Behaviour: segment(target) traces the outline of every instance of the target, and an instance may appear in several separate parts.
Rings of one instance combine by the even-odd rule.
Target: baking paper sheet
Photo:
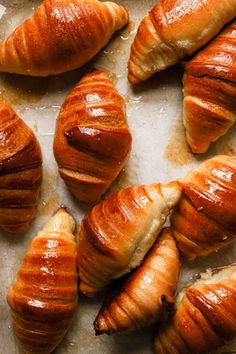
[[[205,159],[221,153],[236,154],[236,127],[232,128],[229,133],[217,142],[204,157],[195,157],[189,152],[185,140],[181,114],[182,104],[182,68],[178,65],[154,77],[145,83],[133,89],[127,80],[127,62],[131,43],[140,20],[154,4],[154,0],[119,0],[130,12],[130,25],[114,35],[110,42],[85,69],[47,78],[33,78],[7,74],[0,75],[0,96],[8,101],[16,111],[34,131],[40,141],[43,153],[44,180],[40,200],[38,214],[28,233],[22,236],[14,236],[0,232],[0,354],[16,354],[20,353],[13,335],[9,309],[6,302],[6,294],[16,274],[28,244],[45,222],[55,211],[60,204],[68,206],[79,223],[89,206],[78,202],[70,195],[58,174],[52,151],[52,146],[55,121],[62,103],[66,95],[79,80],[83,72],[92,68],[111,70],[117,88],[124,97],[127,105],[127,117],[133,136],[133,148],[129,163],[109,192],[134,184],[146,184],[159,181],[163,182],[178,178]],[[71,328],[63,342],[56,351],[57,354],[146,354],[152,353],[152,328],[128,334],[95,337],[92,324],[99,309],[103,294],[98,298],[89,300],[80,295],[78,309]],[[41,1],[19,0],[0,0],[0,39],[4,38],[39,5]],[[180,280],[180,287],[189,282],[194,274],[207,268],[225,265],[235,261],[236,245],[231,245],[224,250],[205,258],[200,258],[192,263],[183,263]],[[236,341],[215,353],[236,353]]]

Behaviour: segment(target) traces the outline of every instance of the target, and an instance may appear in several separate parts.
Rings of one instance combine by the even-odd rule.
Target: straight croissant
[[[30,223],[36,214],[39,191],[42,180],[42,157],[39,143],[33,132],[16,114],[8,104],[4,101],[0,99],[0,227],[4,230],[11,233],[22,233],[28,230]]]
[[[108,73],[101,71],[95,71],[86,75],[74,89],[70,93],[66,99],[61,109],[57,122],[54,140],[54,155],[59,166],[59,172],[72,194],[80,200],[87,202],[93,202],[99,199],[109,187],[112,182],[118,175],[128,160],[131,148],[132,137],[128,127],[125,115],[125,105],[123,99],[114,87]]]
[[[198,354],[212,352],[223,345],[231,339],[236,336],[236,265],[231,265],[220,270],[216,270],[211,273],[203,273],[200,278],[191,286],[181,291],[176,300],[177,311],[171,321],[161,327],[155,338],[154,346],[156,354]]]
[[[101,2],[97,0],[45,0],[34,12],[31,16],[15,29],[15,30],[0,46],[0,72],[6,72],[36,76],[46,76],[65,72],[80,67],[86,63],[99,52],[102,47],[108,42],[115,31],[120,29],[128,23],[128,14],[124,7],[112,2]]]
[[[181,188],[178,182],[172,182],[165,185],[155,184],[144,186],[135,186],[122,190],[96,205],[83,219],[79,236],[78,249],[78,263],[80,283],[79,288],[81,292],[89,296],[93,295],[107,285],[113,280],[129,272],[140,264],[160,232],[168,214],[178,201],[181,194]]]
[[[126,330],[137,329],[166,318],[172,311],[174,307],[174,297],[177,285],[180,267],[179,253],[175,241],[172,236],[170,230],[164,230],[159,237],[145,258],[143,262],[133,273],[124,284],[119,285],[115,296],[111,300],[105,301],[94,323],[95,333],[100,334],[105,333],[109,334]]]
[[[183,109],[187,140],[191,148],[194,153],[202,153],[206,152],[210,145],[210,143],[215,141],[225,134],[235,121],[236,107],[236,69],[235,65],[236,59],[236,54],[235,50],[236,44],[236,20],[229,25],[205,48],[201,51],[189,62],[185,65],[184,86],[184,109]]]
[[[221,30],[225,24],[233,19],[236,15],[236,0],[224,0],[220,1],[210,0],[159,0],[158,2],[149,13],[141,22],[131,48],[131,52],[128,67],[128,78],[131,83],[136,84],[149,78],[155,73],[164,70],[186,56],[190,55],[203,46]]]
[[[236,196],[236,157],[230,156],[219,155],[202,163],[199,167],[189,172],[181,181],[183,188],[183,193],[181,198],[171,217],[171,223],[174,235],[181,253],[187,259],[192,260],[198,256],[202,255],[206,255],[223,247],[231,242],[234,238],[236,234],[236,208],[235,204]]]
[[[62,340],[70,324],[76,308],[77,302],[77,280],[76,245],[73,234],[75,227],[75,223],[72,217],[66,210],[61,208],[57,212],[48,222],[33,240],[25,256],[16,280],[10,289],[7,296],[8,303],[11,309],[13,328],[16,336],[22,349],[25,353],[44,354],[50,354]]]

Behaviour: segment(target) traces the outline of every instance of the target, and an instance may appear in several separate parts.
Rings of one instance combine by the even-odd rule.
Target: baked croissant
[[[162,185],[158,184],[154,184],[146,186],[134,186],[120,191],[97,205],[87,214],[83,220],[79,236],[78,253],[78,262],[80,283],[79,288],[81,292],[87,295],[93,295],[113,280],[120,277],[139,265],[159,234],[170,210],[175,206],[179,199],[181,194],[181,188],[178,182],[170,182],[172,183]]]
[[[76,245],[73,234],[75,227],[75,223],[72,217],[65,209],[61,208],[57,212],[48,222],[33,240],[26,254],[16,280],[9,291],[7,297],[8,302],[11,309],[12,318],[15,335],[25,353],[42,354],[47,354],[51,353],[63,338],[69,326],[77,305],[77,282]]]
[[[93,202],[99,199],[118,175],[128,159],[131,148],[131,143],[132,139],[125,116],[124,109],[124,101],[117,91],[114,87],[109,77],[109,73],[100,71],[94,71],[84,77],[68,96],[63,105],[57,122],[54,143],[54,154],[59,166],[59,171],[61,176],[74,196],[80,200],[88,202]]]
[[[171,223],[173,230],[173,234],[177,242],[179,250],[183,256],[189,259],[193,259],[198,256],[207,254],[219,249],[227,244],[231,242],[236,233],[236,157],[230,156],[219,155],[202,163],[199,167],[188,173],[186,177],[182,179],[183,191],[182,197],[171,217]]]
[[[177,285],[180,267],[179,253],[174,240],[171,234],[170,230],[164,230],[142,263],[121,287],[118,291],[114,298],[103,305],[94,323],[94,327],[97,334],[107,333],[108,334],[125,330],[139,328],[157,321],[166,316],[174,308],[174,297]]]
[[[147,16],[144,17],[140,24],[132,46],[128,66],[129,72],[128,77],[130,82],[134,84],[149,78],[155,73],[163,70],[176,63],[184,57],[193,53],[205,44],[219,32],[222,27],[236,16],[236,0],[223,0],[219,1],[211,0],[159,0]]]
[[[42,179],[42,158],[39,144],[33,132],[16,114],[8,104],[4,101],[0,99],[0,226],[6,231],[13,233],[21,233],[27,231],[29,225],[36,213],[36,209],[39,191]]]
[[[35,76],[46,76],[65,72],[80,67],[86,63],[99,52],[102,47],[108,42],[115,31],[120,29],[128,23],[128,14],[125,8],[113,2],[101,2],[97,0],[44,0],[41,6],[37,8],[30,18],[23,22],[0,46],[0,71]]]
[[[223,31],[204,49],[200,52],[185,66],[184,85],[184,122],[186,129],[187,140],[191,148],[194,153],[202,153],[206,152],[210,145],[210,143],[215,141],[220,137],[225,134],[235,121],[236,107],[236,69],[235,65],[236,59],[236,21],[234,21]]]
[[[232,265],[224,268],[217,272],[215,271],[212,275],[206,272],[190,287],[181,291],[177,298],[176,302],[177,310],[172,320],[161,328],[155,339],[154,347],[157,354],[197,354],[209,352],[219,347],[236,335],[236,265]]]

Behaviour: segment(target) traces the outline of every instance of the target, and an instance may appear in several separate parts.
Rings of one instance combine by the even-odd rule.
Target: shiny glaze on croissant
[[[236,68],[235,64],[236,60],[236,21],[234,21],[223,31],[204,49],[200,52],[189,62],[185,65],[184,86],[184,122],[186,129],[187,140],[191,148],[194,153],[202,153],[206,152],[210,145],[210,143],[215,141],[220,137],[225,134],[235,121],[236,107]]]
[[[171,312],[174,306],[174,297],[177,285],[180,267],[179,253],[175,241],[172,236],[170,230],[164,230],[145,258],[143,262],[133,273],[124,284],[121,284],[116,294],[112,300],[104,303],[94,323],[96,334],[100,334],[105,333],[109,334],[129,329],[134,329],[142,327],[158,321],[163,318]]]
[[[93,202],[99,199],[103,193],[107,190],[112,182],[118,175],[128,159],[131,147],[132,138],[127,123],[124,111],[125,109],[123,99],[114,87],[109,77],[109,73],[100,71],[94,71],[84,77],[68,96],[63,105],[57,122],[54,143],[54,154],[59,166],[59,171],[61,176],[74,196],[80,200],[87,202]]]
[[[189,259],[193,259],[200,255],[205,255],[219,249],[227,244],[231,242],[236,233],[236,207],[235,203],[236,197],[236,157],[230,156],[219,155],[202,163],[199,167],[189,172],[186,177],[182,179],[183,191],[182,197],[171,217],[171,223],[173,230],[173,234],[177,242],[179,250],[183,256]]]
[[[120,191],[97,205],[87,214],[83,220],[79,236],[78,253],[78,262],[80,283],[79,288],[81,292],[87,295],[92,295],[108,284],[114,279],[119,277],[129,272],[140,264],[160,232],[168,214],[178,201],[181,194],[181,188],[178,182],[172,182],[164,185],[156,184],[144,186],[134,186]]]
[[[177,298],[177,310],[172,320],[161,328],[155,339],[154,347],[157,354],[197,354],[209,352],[221,346],[226,342],[236,336],[236,265],[232,265],[224,268],[217,273],[212,275],[206,273],[190,287],[182,291]]]
[[[35,11],[32,16],[22,23],[0,46],[0,71],[35,76],[46,76],[65,72],[82,66],[98,53],[101,48],[108,42],[114,32],[120,29],[128,23],[128,14],[124,7],[112,2],[101,2],[97,0],[45,0]]]
[[[13,233],[21,233],[27,231],[30,223],[35,216],[39,191],[42,179],[42,158],[39,144],[33,132],[16,114],[8,104],[4,101],[0,99],[0,225],[5,231]]]
[[[193,53],[208,42],[212,38],[217,34],[224,25],[235,17],[236,13],[236,0],[224,0],[220,1],[210,0],[159,0],[158,2],[149,13],[141,22],[132,45],[130,57],[128,65],[129,72],[128,77],[130,82],[134,84],[147,79],[155,73],[163,70],[179,61],[182,58]]]
[[[59,209],[55,214],[33,240],[25,256],[16,280],[9,291],[7,297],[8,302],[11,309],[12,318],[15,335],[25,353],[42,354],[47,354],[51,353],[63,338],[69,326],[77,305],[77,280],[76,245],[73,234],[75,227],[75,223],[71,215],[64,209]]]

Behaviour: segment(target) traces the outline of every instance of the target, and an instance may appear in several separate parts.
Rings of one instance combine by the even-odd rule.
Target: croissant
[[[84,218],[81,227],[79,235],[78,252],[78,262],[80,283],[79,288],[81,292],[89,296],[93,295],[113,280],[129,272],[140,264],[161,230],[168,214],[178,201],[181,194],[181,188],[179,182],[172,182],[164,185],[156,184],[144,186],[135,186],[122,190],[96,205]]]
[[[27,231],[29,225],[36,213],[36,209],[39,191],[42,179],[42,158],[39,144],[32,130],[22,121],[5,101],[0,100],[0,225],[5,231],[13,233],[21,233]]]
[[[99,52],[102,47],[108,42],[115,31],[120,29],[128,23],[128,14],[125,8],[113,2],[101,2],[97,0],[45,0],[35,11],[32,16],[22,23],[0,46],[0,71],[35,76],[46,76],[65,72],[80,67],[86,63]]]
[[[164,230],[157,241],[149,252],[144,261],[134,272],[120,289],[113,299],[103,305],[94,323],[94,327],[97,334],[118,332],[123,330],[139,328],[150,324],[159,320],[171,311],[174,305],[174,297],[177,286],[178,278],[180,267],[179,253],[174,240],[171,234],[170,230]]]
[[[10,289],[7,296],[8,303],[11,309],[12,318],[15,335],[25,353],[42,354],[47,354],[51,353],[63,338],[69,326],[77,305],[77,280],[76,245],[73,234],[75,227],[75,223],[72,217],[65,209],[61,208],[57,212],[48,222],[33,240],[26,254],[16,280]]]
[[[93,202],[99,199],[103,193],[107,190],[112,182],[118,175],[124,166],[129,157],[132,139],[125,116],[124,109],[124,101],[115,88],[112,83],[107,72],[95,71],[84,77],[68,96],[63,105],[57,122],[54,143],[54,154],[59,166],[59,171],[61,176],[74,196],[80,200],[88,202]]]
[[[231,265],[211,274],[205,273],[190,287],[181,291],[176,300],[177,308],[175,315],[170,322],[162,326],[155,339],[154,345],[156,354],[197,354],[209,352],[219,347],[236,335],[236,265]]]
[[[235,203],[236,197],[236,157],[230,156],[219,155],[202,163],[199,167],[190,172],[182,180],[183,190],[183,194],[178,204],[171,217],[171,223],[173,230],[173,234],[177,242],[179,250],[184,257],[191,260],[198,256],[207,254],[219,249],[232,241],[236,233],[236,207]]]
[[[132,45],[130,57],[128,65],[128,78],[131,83],[136,84],[149,78],[155,73],[163,70],[176,63],[185,56],[193,53],[205,44],[219,32],[222,27],[236,16],[236,0],[223,0],[219,1],[211,0],[159,0],[147,16],[144,17],[140,24]]]
[[[206,152],[210,145],[210,143],[215,141],[220,137],[225,134],[235,121],[236,107],[236,70],[235,66],[236,58],[236,21],[233,21],[229,26],[216,37],[205,49],[200,52],[185,66],[184,85],[184,122],[186,129],[187,140],[191,148],[194,153],[202,153]]]

